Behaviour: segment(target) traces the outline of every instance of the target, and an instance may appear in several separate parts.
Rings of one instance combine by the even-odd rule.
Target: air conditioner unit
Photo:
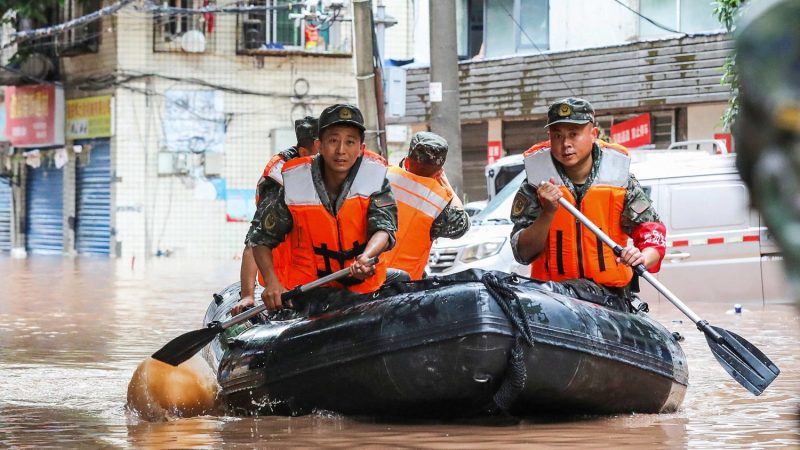
[[[242,25],[242,30],[243,34],[242,37],[244,48],[249,50],[261,48],[265,42],[264,27],[264,21],[256,19],[244,19]]]
[[[189,154],[184,152],[178,152],[162,151],[158,153],[158,175],[166,175],[189,174],[190,166]]]

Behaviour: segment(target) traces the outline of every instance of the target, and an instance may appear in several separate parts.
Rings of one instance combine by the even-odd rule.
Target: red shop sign
[[[612,142],[631,148],[635,148],[652,143],[651,118],[650,113],[646,113],[611,126],[611,138]]]
[[[487,141],[487,164],[491,164],[502,157],[502,142],[498,140],[496,141]]]
[[[62,88],[51,85],[32,85],[28,86],[9,86],[5,88],[6,125],[5,131],[6,137],[14,147],[31,147],[64,145],[64,97]]]

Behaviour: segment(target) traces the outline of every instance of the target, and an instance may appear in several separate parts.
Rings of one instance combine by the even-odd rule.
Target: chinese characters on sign
[[[611,126],[611,138],[612,142],[631,148],[641,147],[652,143],[651,118],[650,113],[646,113],[631,119]]]
[[[501,158],[503,150],[502,147],[502,142],[498,140],[499,141],[487,141],[487,164],[491,164]]]
[[[51,85],[31,85],[29,86],[6,86],[5,91],[6,124],[5,129],[6,138],[16,147],[36,147],[64,145],[64,96],[62,88]]]
[[[67,101],[66,122],[66,135],[68,139],[85,139],[111,136],[111,96],[100,96],[70,100]]]

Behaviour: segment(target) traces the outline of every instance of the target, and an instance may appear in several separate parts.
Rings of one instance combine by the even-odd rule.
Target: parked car
[[[785,283],[779,251],[757,213],[749,208],[748,193],[735,168],[733,155],[718,155],[694,151],[648,151],[633,151],[631,169],[652,200],[667,229],[667,253],[657,278],[683,301],[728,301],[732,303],[759,303],[784,301]],[[515,177],[490,201],[482,212],[474,217],[472,229],[460,239],[437,239],[432,246],[427,272],[432,275],[455,273],[470,268],[491,269],[530,275],[530,267],[518,264],[513,258],[509,238],[513,226],[509,219],[513,199],[525,176],[524,171]],[[653,302],[660,294],[642,281],[642,297]]]
[[[487,200],[482,200],[478,201],[469,202],[464,205],[464,209],[470,217],[473,217],[479,213],[485,208],[487,204]]]

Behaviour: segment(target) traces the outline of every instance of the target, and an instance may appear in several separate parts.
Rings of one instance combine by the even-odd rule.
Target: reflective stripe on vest
[[[279,184],[283,185],[282,169],[285,163],[284,159],[279,155],[275,155],[272,159],[267,165],[264,170],[263,176],[270,178]]]
[[[578,222],[565,208],[558,208],[551,225],[547,242],[542,252],[532,263],[531,277],[545,281],[559,281],[578,278],[586,278],[607,286],[625,286],[630,282],[633,273],[630,267],[617,263],[611,248],[604,244],[589,230]],[[601,161],[594,180],[577,208],[622,247],[627,245],[628,237],[621,228],[621,220],[629,175],[630,159],[626,151],[601,144]],[[548,173],[557,173],[549,148],[540,148],[525,157],[526,174],[531,184],[536,183],[537,177]],[[576,206],[576,201],[572,194],[562,182],[560,176],[555,176],[565,200]]]
[[[404,270],[410,275],[412,280],[421,279],[432,243],[430,236],[430,230],[433,223],[453,198],[454,193],[432,178],[418,176],[399,167],[390,167],[387,176],[391,184],[398,210],[398,228],[395,247],[385,257],[388,267]]]
[[[381,189],[386,176],[386,165],[379,156],[365,152],[347,195],[335,217],[323,206],[312,177],[311,168],[313,157],[298,158],[286,163],[283,170],[285,201],[292,215],[293,227],[287,238],[291,248],[292,267],[288,274],[289,280],[287,288],[306,283],[351,265],[356,257],[363,252],[367,242],[367,215],[370,196]],[[332,284],[357,292],[371,292],[379,288],[385,280],[385,262],[381,259],[376,267],[376,274],[363,281],[348,278]]]

